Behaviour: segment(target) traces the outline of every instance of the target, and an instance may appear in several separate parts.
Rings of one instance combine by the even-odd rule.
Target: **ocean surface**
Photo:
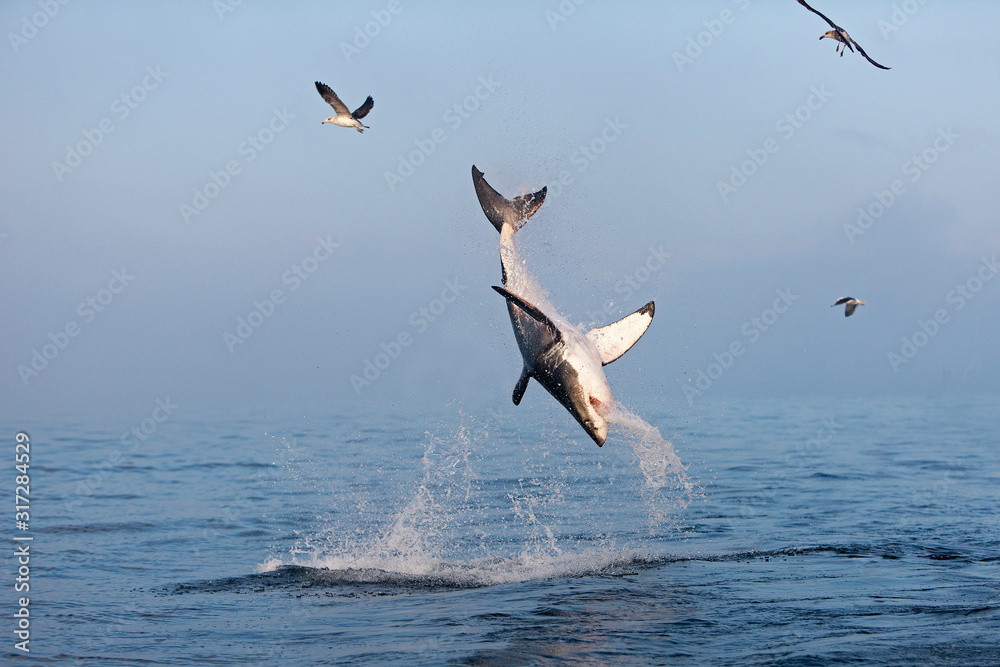
[[[1000,665],[1000,397],[754,400],[699,404],[675,414],[633,408],[599,449],[554,400],[535,400],[480,413],[453,403],[423,416],[312,414],[232,416],[181,406],[160,423],[107,423],[5,423],[4,432],[12,454],[17,430],[31,435],[31,516],[30,541],[30,655],[14,650],[14,541],[5,550],[4,655],[25,664],[133,665],[326,664],[427,665],[615,664],[810,665],[827,664]],[[13,495],[13,463],[2,487]],[[144,438],[122,437],[135,425]]]

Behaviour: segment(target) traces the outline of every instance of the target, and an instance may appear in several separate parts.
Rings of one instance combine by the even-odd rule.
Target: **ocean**
[[[920,398],[723,400],[664,409],[633,407],[639,418],[621,418],[599,449],[565,411],[535,386],[522,406],[476,411],[455,403],[420,416],[391,413],[224,414],[180,405],[134,424],[75,421],[4,424],[12,456],[17,431],[30,435],[30,527],[22,532],[12,528],[5,562],[8,579],[3,654],[24,664],[109,665],[313,665],[324,664],[427,665],[695,664],[730,665],[1000,665],[1000,398],[949,396]],[[19,596],[29,596],[30,654],[16,648]],[[30,550],[30,592],[14,593],[19,547]],[[13,495],[13,462],[5,483]]]

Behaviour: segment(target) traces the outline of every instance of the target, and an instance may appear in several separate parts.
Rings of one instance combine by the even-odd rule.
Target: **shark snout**
[[[598,446],[603,446],[608,434],[608,424],[602,413],[610,407],[595,396],[590,395],[587,400],[592,409],[587,418],[583,420],[582,424],[584,428]]]
[[[598,424],[597,420],[589,419],[584,419],[582,425],[586,431],[599,447],[603,445],[606,440],[608,431],[607,423],[602,418]]]

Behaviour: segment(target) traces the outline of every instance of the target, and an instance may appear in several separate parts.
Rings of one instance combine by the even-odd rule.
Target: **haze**
[[[573,322],[604,325],[655,299],[657,316],[641,343],[606,371],[618,400],[684,414],[703,401],[749,396],[845,396],[997,392],[1000,373],[1000,265],[998,159],[1000,155],[999,4],[990,2],[813,2],[891,71],[878,70],[854,52],[838,58],[824,22],[792,1],[490,3],[426,2],[231,4],[221,2],[2,3],[0,233],[2,418],[144,416],[159,400],[226,411],[285,409],[416,411],[456,401],[472,410],[508,409],[521,364],[502,299],[489,288],[499,282],[498,235],[480,211],[469,172],[474,163],[504,195],[550,187],[546,202],[518,237],[519,249],[556,306]],[[373,95],[366,133],[320,123],[330,114],[313,81],[328,83],[352,110]],[[830,304],[844,295],[868,301],[849,319]],[[535,385],[524,402],[538,406],[552,401]]]

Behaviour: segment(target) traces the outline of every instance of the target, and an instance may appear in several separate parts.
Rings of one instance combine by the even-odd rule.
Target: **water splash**
[[[525,490],[523,480],[519,484],[520,492],[516,494],[511,493],[507,495],[515,515],[529,526],[531,531],[527,546],[521,554],[522,558],[534,559],[543,558],[549,556],[557,558],[562,555],[562,549],[557,546],[557,539],[551,526],[539,519],[536,509],[541,505],[551,503],[553,498],[546,499],[536,491]],[[556,489],[554,499],[560,502],[563,498],[561,490]]]
[[[581,456],[576,439],[566,438],[561,428],[525,446],[526,460],[514,470],[494,469],[484,479],[479,474],[492,463],[491,448],[508,448],[515,444],[514,436],[505,436],[498,421],[483,422],[460,412],[461,423],[440,436],[427,432],[417,474],[401,487],[384,484],[380,464],[372,464],[377,473],[370,484],[353,485],[347,497],[343,486],[328,487],[324,494],[336,495],[331,507],[354,509],[330,513],[319,530],[303,529],[290,551],[260,563],[257,572],[270,572],[287,565],[337,572],[360,581],[476,586],[601,572],[635,560],[626,529],[625,545],[619,546],[601,518],[607,517],[604,491],[614,484],[614,473],[604,482],[601,457]],[[690,494],[693,486],[671,445],[655,428],[627,410],[618,409],[609,421],[623,427],[618,442],[629,442],[636,456],[621,459],[634,484],[642,485],[642,501],[618,497],[617,501],[631,503],[640,527],[647,512],[650,525],[659,527],[677,515],[676,488]],[[569,494],[594,493],[593,513],[565,515]]]
[[[621,438],[628,442],[636,458],[645,482],[642,493],[649,512],[651,530],[667,522],[680,509],[686,508],[702,489],[688,476],[687,469],[676,453],[671,441],[664,439],[658,429],[620,403],[616,403],[605,417],[611,425],[620,427]],[[680,494],[669,497],[674,491]]]
[[[304,538],[299,547],[293,550],[293,564],[332,569],[374,569],[418,575],[430,575],[437,571],[450,546],[450,529],[456,521],[462,505],[467,504],[474,493],[475,474],[470,461],[474,440],[468,429],[463,426],[450,438],[444,439],[428,434],[421,463],[422,475],[415,484],[411,499],[386,522],[385,507],[366,499],[357,507],[358,515],[349,518],[354,526],[353,531],[345,531],[338,525],[330,525],[318,535]]]
[[[673,480],[676,488],[681,488],[690,493],[695,488],[687,476],[686,468],[677,455],[671,442],[663,438],[658,429],[622,405],[616,404],[612,410],[605,416],[609,423],[627,428],[632,437],[624,434],[638,459],[640,469],[646,481],[647,487],[653,490],[659,490]]]

